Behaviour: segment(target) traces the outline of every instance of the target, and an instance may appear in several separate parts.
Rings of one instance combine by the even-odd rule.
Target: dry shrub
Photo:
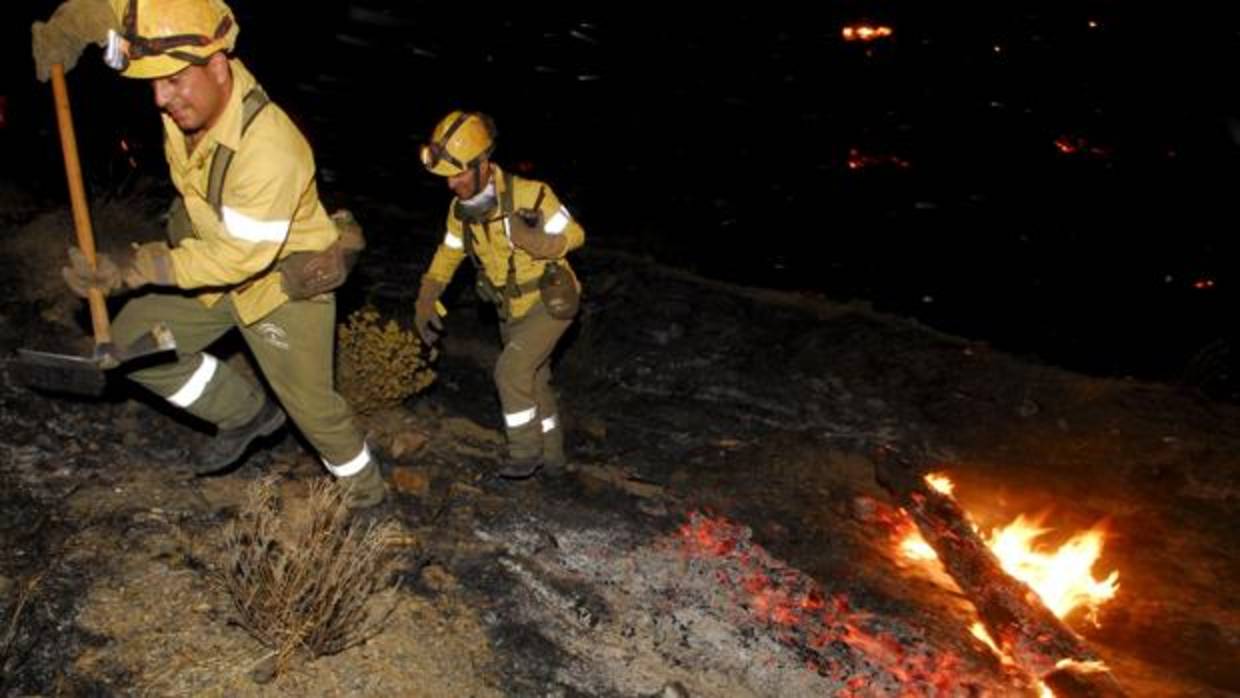
[[[306,516],[299,525],[290,524],[281,513],[273,478],[256,481],[240,514],[224,528],[221,564],[216,579],[231,598],[238,623],[272,652],[271,675],[279,674],[298,655],[320,656],[337,653],[362,642],[380,632],[395,603],[396,585],[387,583],[395,557],[391,543],[400,527],[392,522],[364,525],[350,520],[343,485],[324,478],[311,485]]]
[[[337,374],[338,388],[354,410],[363,414],[394,406],[427,387],[434,381],[435,375],[423,353],[423,345],[415,330],[402,328],[393,318],[384,322],[378,310],[370,305],[351,313],[346,324],[338,329]]]

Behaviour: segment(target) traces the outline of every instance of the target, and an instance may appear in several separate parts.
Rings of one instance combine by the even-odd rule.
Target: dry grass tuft
[[[256,481],[240,514],[224,528],[221,562],[216,578],[231,599],[238,624],[274,653],[266,669],[272,677],[287,668],[294,657],[330,655],[356,645],[377,634],[394,607],[396,586],[388,583],[395,550],[389,543],[400,532],[396,523],[362,525],[350,519],[343,486],[326,478],[311,485],[306,518],[295,526],[282,517],[273,478]]]

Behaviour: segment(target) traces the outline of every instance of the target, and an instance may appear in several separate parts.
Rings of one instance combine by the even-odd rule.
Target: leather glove
[[[443,324],[436,307],[437,302],[446,285],[423,275],[417,298],[415,302],[415,323],[416,329],[423,342],[429,346],[435,343],[439,337],[439,333],[443,331]]]
[[[96,254],[96,264],[93,269],[79,247],[69,247],[68,254],[70,265],[62,268],[61,273],[66,283],[75,295],[84,298],[88,296],[88,290],[92,287],[98,288],[105,297],[123,288],[124,282],[121,270],[108,254],[100,253]]]
[[[32,47],[37,79],[44,82],[50,79],[52,64],[61,63],[66,72],[73,68],[85,46],[93,42],[101,46],[107,43],[108,29],[119,31],[119,24],[108,0],[67,0],[58,7],[47,22],[36,22],[32,24]]]
[[[518,209],[508,220],[509,237],[513,245],[525,251],[536,259],[558,258],[563,252],[566,242],[562,235],[549,235],[542,230],[543,216],[541,211],[532,209]]]
[[[168,247],[163,241],[136,245],[123,262],[118,265],[110,255],[102,253],[96,254],[96,266],[93,270],[83,252],[77,246],[68,249],[70,265],[61,269],[62,276],[72,291],[80,297],[87,297],[89,287],[98,287],[105,296],[127,289],[132,290],[149,284],[176,285]]]
[[[151,242],[134,246],[130,258],[121,266],[120,271],[125,284],[130,289],[136,289],[149,284],[169,286],[175,285],[175,277],[168,245],[163,242]]]
[[[339,233],[338,243],[343,251],[346,269],[350,272],[355,265],[358,257],[365,248],[366,243],[361,226],[351,212],[346,209],[341,209],[329,214]]]

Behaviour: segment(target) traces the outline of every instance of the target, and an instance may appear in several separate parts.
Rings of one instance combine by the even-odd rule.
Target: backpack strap
[[[222,211],[222,201],[224,182],[235,153],[233,149],[218,143],[210,167],[207,197],[208,202],[219,216]],[[242,135],[244,135],[255,118],[270,102],[266,94],[258,87],[254,87],[244,97],[242,107]]]

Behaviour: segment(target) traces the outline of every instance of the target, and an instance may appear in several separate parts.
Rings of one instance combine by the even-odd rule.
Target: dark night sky
[[[928,3],[835,2],[820,19],[770,3],[672,20],[652,4],[629,4],[605,14],[522,5],[461,4],[463,15],[447,16],[420,2],[305,3],[234,0],[242,28],[238,50],[268,90],[302,126],[317,149],[324,196],[383,222],[370,234],[394,237],[439,226],[448,198],[442,183],[417,170],[415,149],[439,116],[457,105],[489,111],[500,124],[500,163],[523,163],[552,184],[585,223],[593,244],[637,250],[715,277],[874,301],[876,306],[1053,362],[1095,372],[1174,377],[1203,346],[1240,347],[1236,318],[1236,186],[1240,153],[1230,126],[1240,114],[1240,24],[1230,17],[1164,4],[1158,12],[1119,2]],[[96,192],[115,188],[128,171],[114,145],[124,136],[139,147],[141,167],[159,174],[157,119],[144,88],[108,75],[92,48],[70,80],[86,168]],[[27,52],[29,21],[49,14],[56,2],[6,3],[2,94],[8,94],[9,127],[0,131],[5,177],[29,181],[52,196],[64,196],[47,90],[34,82]],[[893,27],[894,36],[867,44],[842,41],[841,27],[866,21]],[[380,202],[400,209],[401,216],[380,212]],[[419,242],[408,253],[430,258]]]

